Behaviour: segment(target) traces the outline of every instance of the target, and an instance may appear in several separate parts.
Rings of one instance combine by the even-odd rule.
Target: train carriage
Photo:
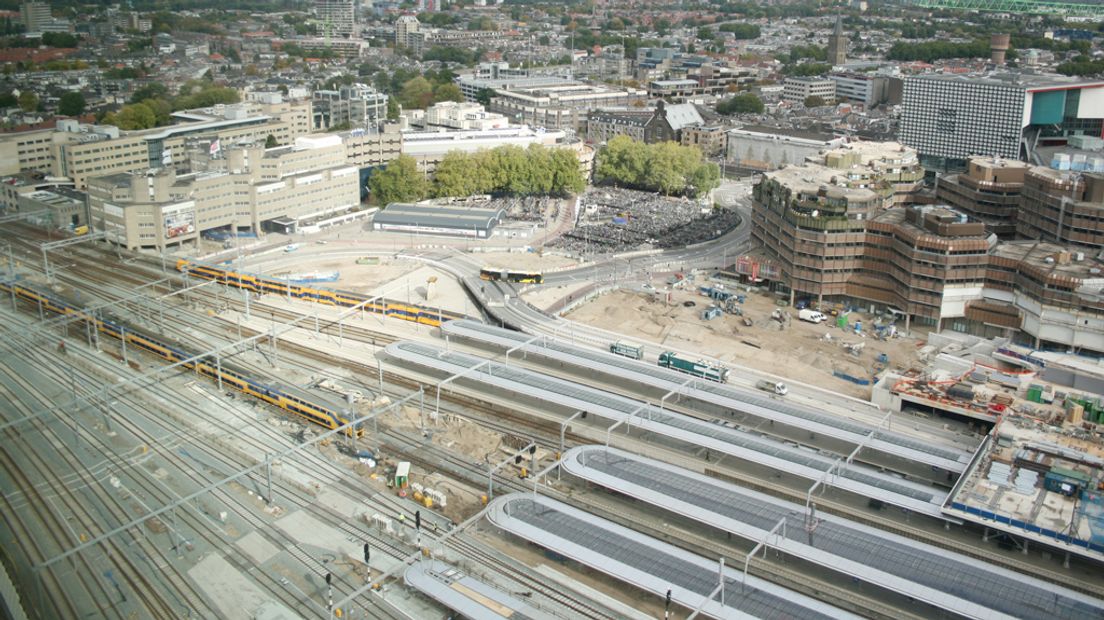
[[[177,270],[232,286],[263,294],[268,293],[298,298],[333,306],[354,307],[362,304],[365,311],[427,325],[438,326],[444,321],[465,318],[464,315],[439,309],[378,299],[367,303],[370,297],[351,292],[291,284],[285,281],[240,273],[230,270],[181,259],[177,263]],[[518,282],[542,282],[540,274],[524,274],[518,272],[523,279],[510,280]]]
[[[129,346],[145,351],[171,363],[183,363],[184,368],[193,369],[199,374],[222,382],[234,389],[257,398],[311,422],[333,430],[348,423],[343,417],[329,408],[265,385],[241,372],[213,363],[208,359],[193,359],[194,355],[159,338],[108,319],[91,315],[63,301],[16,283],[0,282],[0,292],[11,294],[33,305],[55,314],[74,315],[86,322],[92,323],[98,331],[125,342]],[[363,435],[362,430],[344,429],[346,434]]]

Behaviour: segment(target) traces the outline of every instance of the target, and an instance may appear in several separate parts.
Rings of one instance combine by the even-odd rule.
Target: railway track
[[[104,520],[118,522],[130,520],[122,502],[110,502],[104,493],[81,500],[69,491],[75,484],[86,492],[103,487],[67,446],[52,424],[44,424],[37,430],[52,450],[53,459],[48,462],[41,453],[31,448],[31,442],[16,435],[6,446],[21,446],[26,462],[32,463],[31,471],[51,472],[50,462],[60,464],[75,475],[75,480],[62,487],[57,486],[56,479],[47,478],[55,499],[85,533],[80,536],[93,536],[102,531]],[[142,553],[151,564],[158,563],[151,560],[159,552],[142,538],[134,538],[134,546],[129,549],[112,540],[105,548],[106,554],[120,561],[113,565],[119,572],[119,577],[155,617],[173,618],[181,611],[162,598],[157,597],[147,569],[137,564],[131,553]],[[58,543],[58,552],[82,542],[79,536],[73,535],[67,523],[39,510],[40,517]],[[25,378],[9,374],[9,382],[20,386],[23,396],[48,406],[53,402]],[[97,575],[102,573],[83,555],[73,561],[84,569],[74,569],[87,589],[86,575]],[[58,582],[54,571],[48,571],[55,582],[54,594],[48,598],[52,604],[65,600],[69,585]],[[31,355],[24,360],[36,366],[39,374],[49,376],[52,369],[51,360],[33,360]],[[168,575],[177,596],[190,597],[188,588],[182,587],[177,575]],[[32,485],[23,492],[41,497],[41,492],[25,477],[23,483]],[[38,607],[45,613],[46,592],[39,591]],[[17,465],[8,454],[8,465],[13,467]],[[89,506],[98,507],[99,514],[93,513]],[[116,586],[117,592],[127,600],[121,589]],[[35,504],[33,496],[27,503]],[[111,608],[101,603],[105,611]],[[49,559],[43,556],[39,562]],[[112,598],[106,591],[106,598]],[[74,432],[81,433],[78,427]],[[44,501],[43,506],[51,505]]]

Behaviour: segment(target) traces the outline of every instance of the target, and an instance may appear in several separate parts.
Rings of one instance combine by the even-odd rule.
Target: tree
[[[582,193],[586,186],[586,181],[580,168],[579,162],[574,152],[566,148],[552,149],[551,158],[551,167],[553,179],[552,184],[552,192],[561,195]]]
[[[691,189],[696,198],[702,196],[720,185],[720,171],[718,165],[712,162],[703,162],[693,169],[687,178],[687,186]]]
[[[818,107],[826,105],[827,103],[823,97],[816,95],[810,95],[805,98],[803,103],[805,107],[810,108],[814,107]]]
[[[0,94],[0,109],[12,107],[18,105],[18,101],[17,97],[10,92],[4,92]]]
[[[373,173],[369,180],[369,188],[373,199],[377,204],[385,206],[392,203],[417,201],[425,197],[427,191],[426,182],[422,173],[418,171],[416,162],[412,156],[402,155],[391,161],[385,169]]]
[[[84,96],[79,92],[67,92],[60,97],[58,108],[58,114],[65,116],[80,116],[84,111],[86,107],[86,102]]]
[[[489,170],[479,166],[475,158],[461,151],[451,151],[445,155],[436,167],[435,176],[434,195],[440,197],[465,197],[491,190]]]
[[[626,185],[635,186],[642,186],[645,182],[647,171],[647,152],[646,145],[627,136],[614,136],[601,151],[596,172],[599,177],[611,179]]]
[[[418,76],[409,80],[403,84],[399,97],[400,101],[404,108],[415,109],[424,109],[433,99],[433,90],[432,86],[428,80],[422,76]]]
[[[648,145],[625,136],[616,136],[599,152],[596,176],[627,186],[660,191],[666,194],[687,192],[697,195],[715,188],[719,179],[719,172],[714,165],[703,161],[701,151],[694,147],[684,147],[672,142]]]
[[[269,149],[279,146],[279,144],[277,140],[273,134],[268,134],[265,141],[264,148]]]
[[[159,82],[154,82],[143,86],[135,90],[130,99],[130,103],[138,103],[148,99],[163,99],[168,97],[168,88]]]
[[[480,88],[476,93],[475,98],[477,102],[485,106],[490,106],[491,98],[496,95],[494,90],[487,88]]]
[[[37,109],[39,102],[39,97],[32,91],[26,90],[21,92],[18,98],[18,103],[21,109],[25,112],[31,112]]]
[[[433,102],[436,103],[444,101],[463,102],[464,98],[459,86],[454,83],[439,84],[434,90],[433,97]]]
[[[764,109],[764,104],[754,93],[744,93],[722,101],[717,104],[716,109],[718,113],[727,115],[751,113],[762,113]]]
[[[389,96],[387,102],[386,115],[386,119],[390,121],[394,121],[398,120],[401,111],[400,106],[397,100],[394,96]]]
[[[172,107],[170,103],[164,99],[160,98],[153,98],[144,100],[140,102],[150,109],[154,113],[155,121],[155,126],[162,126],[170,124],[172,121],[171,112],[172,114]]]
[[[117,114],[112,116],[113,124],[124,130],[132,130],[147,129],[156,126],[156,116],[154,111],[150,107],[143,103],[139,103],[124,106]],[[108,122],[106,116],[104,123]]]
[[[728,32],[733,34],[734,38],[741,40],[750,40],[759,38],[761,34],[760,28],[757,24],[737,23],[728,23],[720,26],[719,30],[723,32]]]

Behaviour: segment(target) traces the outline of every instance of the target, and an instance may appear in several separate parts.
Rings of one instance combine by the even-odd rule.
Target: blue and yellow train
[[[153,354],[171,363],[179,363],[183,367],[215,380],[219,380],[233,388],[330,430],[336,429],[347,424],[348,420],[329,408],[288,393],[276,387],[270,386],[239,371],[224,366],[210,357],[198,357],[176,345],[167,343],[160,339],[133,329],[118,321],[92,315],[63,301],[19,284],[0,281],[0,293],[11,294],[48,312],[73,317],[85,323],[92,323],[98,331],[125,342],[127,346],[132,346]],[[350,428],[343,432],[348,435],[352,433]],[[359,436],[363,433],[359,429],[355,432]]]
[[[379,298],[373,299],[366,295],[329,289],[303,284],[290,283],[282,280],[229,270],[221,267],[180,259],[177,264],[177,269],[191,275],[261,294],[269,293],[312,301],[328,305],[346,307],[362,306],[365,311],[428,325],[437,326],[451,320],[468,318],[461,314],[444,310]]]

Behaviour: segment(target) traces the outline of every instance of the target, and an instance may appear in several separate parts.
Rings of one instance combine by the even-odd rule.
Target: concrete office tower
[[[26,2],[20,8],[22,21],[25,27],[28,32],[41,32],[43,25],[53,20],[49,4],[45,2]]]
[[[848,41],[843,32],[842,25],[842,18],[837,15],[833,33],[829,36],[827,50],[827,60],[831,65],[836,66],[845,64]]]
[[[402,15],[395,21],[395,42],[396,46],[412,47],[413,43],[412,39],[420,31],[420,23],[414,15]]]
[[[995,65],[1000,66],[1005,64],[1005,56],[1007,51],[1010,47],[1010,34],[994,34],[991,38],[990,48],[991,52],[991,62]]]
[[[323,34],[327,36],[348,38],[353,34],[355,22],[355,0],[315,0],[315,5],[319,21],[322,22]]]

